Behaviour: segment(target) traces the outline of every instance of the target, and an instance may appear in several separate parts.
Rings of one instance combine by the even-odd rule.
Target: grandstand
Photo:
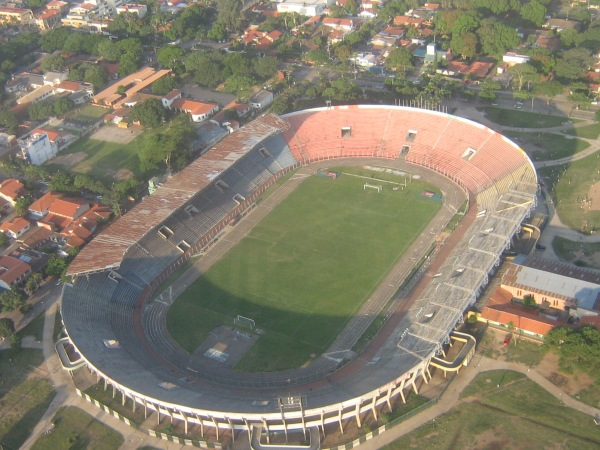
[[[67,270],[73,281],[64,286],[62,301],[63,320],[70,340],[93,372],[135,403],[185,424],[215,429],[216,434],[263,427],[270,432],[317,427],[324,433],[327,423],[341,426],[346,419],[360,420],[366,412],[377,416],[381,408],[409,388],[417,390],[416,379],[428,380],[430,360],[440,352],[468,307],[474,303],[519,225],[534,206],[537,180],[532,163],[518,146],[482,125],[437,112],[402,107],[350,106],[301,111],[284,116],[265,115],[230,135],[105,230],[82,251]],[[344,157],[343,164],[377,164],[417,174],[437,184],[445,195],[442,219],[448,221],[467,197],[475,200],[467,222],[456,236],[457,246],[438,249],[449,254],[435,266],[435,274],[381,346],[370,349],[373,364],[353,360],[342,372],[334,359],[321,357],[302,369],[266,374],[235,373],[202,358],[185,353],[167,335],[164,319],[168,301],[150,299],[156,287],[189,257],[213,245],[226,225],[252,208],[257,197],[282,175],[303,165],[302,174],[316,173],[320,162]],[[367,314],[352,321],[329,350],[339,352],[351,347],[369,323]],[[283,395],[301,395],[306,401],[301,408],[285,410],[273,398]],[[283,186],[290,190],[302,180],[296,177]],[[388,289],[380,304],[385,305],[394,291]],[[165,391],[165,382],[180,388]],[[113,340],[120,345],[107,347],[104,342]],[[247,225],[243,220],[231,233]]]

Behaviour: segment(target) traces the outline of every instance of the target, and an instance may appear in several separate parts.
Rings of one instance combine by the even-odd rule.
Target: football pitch
[[[439,193],[439,189],[415,179],[404,189],[393,190],[392,185],[372,178],[382,175],[372,171],[368,179],[344,174],[336,179],[314,176],[308,178],[266,217],[242,240],[174,302],[167,313],[167,328],[172,337],[188,352],[195,351],[213,330],[220,325],[232,325],[237,314],[251,318],[264,333],[237,365],[236,370],[261,371],[281,370],[300,366],[325,350],[374,290],[412,242],[423,230],[441,207],[442,203],[419,195],[425,190]],[[382,185],[384,190],[364,189],[365,182]],[[363,168],[353,173],[367,174]],[[352,169],[344,169],[333,169],[348,172]]]

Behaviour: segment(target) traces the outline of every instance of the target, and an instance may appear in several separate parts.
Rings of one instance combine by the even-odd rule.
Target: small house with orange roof
[[[9,237],[13,239],[17,239],[29,230],[32,224],[27,220],[21,217],[17,217],[12,221],[6,221],[0,224],[0,231]]]
[[[215,113],[219,111],[219,108],[218,104],[212,103],[207,103],[191,100],[187,100],[182,98],[178,98],[172,102],[170,109],[188,114],[189,114],[194,122],[201,122],[209,118]]]
[[[24,281],[31,272],[31,266],[20,259],[4,255],[0,257],[0,287],[8,290]]]
[[[0,198],[6,200],[10,205],[14,207],[16,199],[21,196],[27,193],[26,192],[24,184],[18,180],[13,178],[10,178],[0,182]]]

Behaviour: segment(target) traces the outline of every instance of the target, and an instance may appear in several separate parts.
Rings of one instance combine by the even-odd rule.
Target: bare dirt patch
[[[200,357],[212,360],[217,364],[222,364],[228,367],[233,368],[241,359],[252,346],[258,340],[259,336],[253,333],[239,331],[227,326],[222,326],[212,331],[210,335],[194,353],[194,357]],[[225,358],[222,362],[218,360],[218,354]],[[206,356],[210,351],[215,357]]]
[[[588,210],[593,211],[600,211],[600,181],[596,182],[590,186],[587,196],[588,202],[587,206]]]
[[[78,152],[70,154],[60,155],[51,160],[51,164],[57,164],[62,165],[68,167],[72,167],[86,159],[89,156],[84,152]]]
[[[143,132],[143,128],[139,127],[119,128],[116,126],[106,125],[108,126],[101,127],[89,137],[89,138],[109,142],[123,144],[128,144]]]
[[[566,374],[559,371],[558,366],[559,356],[552,352],[548,352],[544,357],[540,363],[534,369],[554,384],[572,396],[576,396],[578,393],[594,384],[594,380],[589,376],[583,373],[579,372],[576,374]]]
[[[115,180],[121,181],[126,180],[133,177],[134,175],[132,171],[128,169],[121,168],[113,174],[112,175]]]

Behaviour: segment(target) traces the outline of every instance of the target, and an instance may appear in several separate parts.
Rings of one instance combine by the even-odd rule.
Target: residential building
[[[315,16],[323,13],[326,7],[333,4],[333,0],[309,0],[305,1],[293,0],[285,0],[277,3],[277,9],[278,13],[290,13],[294,12],[304,16]]]
[[[506,52],[503,56],[503,57],[502,61],[511,65],[521,64],[526,63],[530,60],[530,57],[527,55],[518,54],[514,52]]]
[[[143,67],[138,71],[125,77],[93,96],[92,101],[95,103],[113,107],[115,110],[123,106],[125,101],[143,89],[149,86],[159,79],[171,73],[169,69],[156,70],[151,67]],[[123,86],[127,89],[124,94],[117,93],[119,86]]]
[[[274,98],[273,93],[265,90],[261,90],[255,94],[250,98],[250,103],[253,108],[258,109],[262,109],[272,103]]]
[[[161,101],[163,105],[164,108],[170,109],[172,104],[176,99],[180,99],[182,97],[182,93],[180,89],[175,89],[170,92],[169,93],[162,97]]]
[[[0,256],[0,287],[7,290],[11,289],[14,286],[18,285],[24,281],[31,272],[31,266],[20,259],[9,256]]]
[[[66,2],[59,0],[51,0],[50,2],[46,4],[46,9],[49,10],[56,10],[58,11],[62,14],[67,12],[69,8],[69,4]]]
[[[62,16],[60,11],[56,9],[47,9],[42,11],[35,16],[35,23],[40,30],[45,31],[49,30],[61,25]]]
[[[33,21],[33,13],[31,9],[14,8],[2,7],[0,10],[0,24],[17,25],[24,24],[28,24]]]
[[[50,86],[54,86],[59,84],[67,80],[68,76],[68,72],[57,72],[49,71],[44,73],[43,78],[44,85]]]
[[[559,33],[564,30],[573,29],[580,30],[581,23],[576,21],[565,19],[550,18],[546,23],[542,25],[543,28],[550,29],[554,30]]]
[[[31,223],[27,220],[21,217],[17,217],[14,221],[7,221],[0,224],[0,231],[9,237],[13,239],[17,239],[30,229]]]
[[[13,208],[17,198],[23,196],[26,192],[24,184],[20,181],[14,178],[10,178],[0,182],[0,198],[6,200]]]
[[[143,18],[147,13],[147,6],[143,4],[125,4],[116,8],[116,14],[122,14],[129,13],[134,14],[138,16],[138,18]]]
[[[61,197],[61,194],[48,192],[38,199],[31,204],[28,209],[29,215],[36,220],[40,220],[44,218],[48,213],[51,206],[55,201]]]
[[[220,110],[218,104],[200,102],[192,100],[187,100],[179,97],[172,102],[170,109],[188,114],[189,114],[194,122],[201,122],[207,119]]]
[[[36,103],[44,100],[54,95],[54,90],[53,86],[45,85],[37,88],[33,91],[17,99],[17,104],[21,105],[29,103]]]
[[[350,31],[354,30],[355,26],[353,19],[341,18],[333,18],[327,17],[322,20],[322,24],[325,26],[335,29],[335,30]]]
[[[37,133],[32,133],[26,138],[19,140],[19,145],[21,149],[23,158],[27,160],[32,164],[37,165],[42,165],[47,161],[55,157],[58,151],[57,143],[52,143],[47,133],[43,132],[35,132]]]

